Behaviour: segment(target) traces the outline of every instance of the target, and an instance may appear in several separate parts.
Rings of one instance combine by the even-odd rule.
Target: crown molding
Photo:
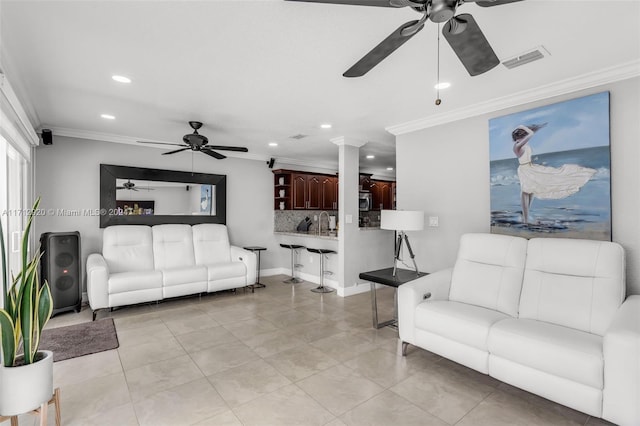
[[[11,111],[5,111],[12,116],[15,120],[9,119],[8,123],[14,123],[18,125],[16,130],[23,134],[23,135],[30,145],[37,146],[40,140],[24,108],[24,104],[20,101],[6,75],[0,72],[0,91],[3,97],[6,101]]]
[[[367,142],[359,139],[348,137],[342,136],[341,136],[330,139],[330,143],[331,142],[338,146],[352,146],[360,148],[360,147],[364,146]]]
[[[85,130],[42,125],[43,128],[50,128],[55,136],[60,136],[72,138],[92,140],[132,145],[148,148],[161,148],[156,146],[150,144],[142,145],[136,141],[145,139],[140,137],[133,137]],[[333,170],[337,170],[337,162],[329,162],[307,161],[283,157],[276,157],[277,163],[306,167],[312,167]],[[272,156],[265,156],[249,153],[224,152],[227,157],[256,161],[263,161],[268,162]],[[176,141],[154,140],[154,142],[173,143]]]
[[[514,94],[461,108],[455,110],[408,122],[386,127],[385,130],[396,136],[468,118],[554,97],[606,84],[624,80],[640,76],[640,60],[633,61],[563,80],[554,83],[523,91]]]
[[[23,126],[27,124],[32,128],[37,140],[33,145],[39,145],[39,138],[36,133],[40,128],[40,119],[34,106],[26,94],[25,86],[19,72],[13,72],[14,68],[11,60],[9,59],[4,51],[0,51],[0,74],[4,75],[4,79],[10,80],[10,87],[12,100],[18,101],[20,110],[19,116]]]

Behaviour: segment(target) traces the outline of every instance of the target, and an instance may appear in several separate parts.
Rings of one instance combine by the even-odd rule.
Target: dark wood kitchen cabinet
[[[321,179],[318,175],[298,174],[292,174],[293,198],[292,209],[320,209],[321,201]]]
[[[372,210],[388,210],[394,208],[394,182],[390,181],[376,180],[371,180],[370,189],[372,197]]]
[[[359,176],[359,191],[364,192],[372,191],[371,190],[371,174],[367,174],[361,173]]]
[[[292,187],[291,182],[291,174],[278,170],[274,172],[274,209],[278,210],[290,210],[292,201],[291,192]]]
[[[324,210],[337,209],[338,195],[338,179],[336,176],[317,174],[291,170],[274,170],[275,182],[275,199],[274,208],[280,209],[280,203],[284,202],[284,210]],[[281,199],[282,190],[284,190],[284,199]]]
[[[321,206],[323,210],[338,210],[338,186],[339,182],[337,177],[321,177],[321,192],[322,200]]]

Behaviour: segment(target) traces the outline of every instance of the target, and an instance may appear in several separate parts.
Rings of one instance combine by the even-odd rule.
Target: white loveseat
[[[99,309],[159,300],[167,298],[243,287],[256,281],[256,255],[250,251],[230,245],[226,226],[218,224],[180,225],[174,224],[152,226],[124,225],[107,227],[103,232],[103,254],[91,253],[87,260],[87,293],[94,320]]]
[[[623,248],[616,243],[584,240],[549,238],[526,239],[493,234],[467,234],[462,236],[455,266],[426,276],[401,286],[398,292],[399,332],[404,354],[408,344],[418,346],[510,384],[585,413],[623,425],[640,425],[640,296],[625,297],[625,265]]]

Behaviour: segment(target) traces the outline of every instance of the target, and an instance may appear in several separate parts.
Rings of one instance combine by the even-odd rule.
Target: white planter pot
[[[25,413],[40,407],[44,403],[49,401],[53,393],[53,353],[50,351],[39,351],[38,353],[46,354],[44,358],[32,364],[15,367],[6,367],[0,366],[0,415],[5,416],[11,416]]]

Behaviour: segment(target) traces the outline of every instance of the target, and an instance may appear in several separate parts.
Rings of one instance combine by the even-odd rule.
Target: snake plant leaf
[[[34,342],[33,346],[34,350],[33,357],[38,348],[43,328],[52,315],[53,307],[51,292],[48,284],[46,280],[39,290],[37,297],[37,309],[36,313],[37,317],[37,327],[35,331]]]
[[[0,333],[2,352],[2,359],[4,367],[10,367],[14,364],[16,352],[15,337],[15,328],[12,319],[4,309],[0,309]]]
[[[34,215],[38,208],[40,201],[39,197],[35,202],[33,207],[28,217],[27,223],[23,233],[21,248],[22,262],[22,270],[23,272],[27,269],[28,265],[28,256],[29,238],[31,226],[35,215]],[[23,273],[22,278],[22,284],[24,285],[26,277]]]
[[[35,299],[34,295],[36,290],[33,275],[33,264],[29,264],[27,271],[23,274],[22,287],[21,291],[22,295],[19,302],[19,315],[24,354],[24,360],[25,364],[30,364],[33,362],[32,353],[33,347],[34,321]]]

